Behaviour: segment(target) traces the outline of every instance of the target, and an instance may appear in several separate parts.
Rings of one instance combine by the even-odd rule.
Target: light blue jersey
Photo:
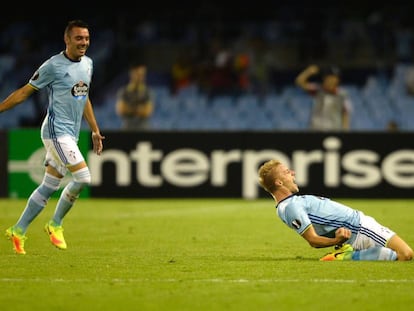
[[[80,61],[75,61],[71,60],[65,56],[63,51],[45,61],[38,69],[28,83],[36,89],[40,89],[47,87],[49,103],[47,110],[47,114],[42,124],[41,137],[45,139],[52,139],[66,135],[71,135],[77,142],[79,135],[84,109],[88,96],[93,70],[93,62],[91,58],[83,56]]]
[[[298,233],[302,235],[311,224],[318,235],[334,238],[336,229],[343,227],[350,229],[352,233],[349,243],[351,244],[356,240],[356,235],[359,231],[361,226],[360,221],[360,212],[340,203],[331,200],[327,198],[313,195],[291,195],[278,203],[276,206],[278,215],[283,222]]]

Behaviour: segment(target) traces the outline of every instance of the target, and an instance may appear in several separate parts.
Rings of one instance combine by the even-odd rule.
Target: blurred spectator
[[[326,131],[332,131],[349,130],[350,122],[351,103],[345,90],[340,88],[340,80],[339,71],[335,68],[330,68],[323,71],[316,65],[310,65],[297,76],[295,81],[297,85],[314,97],[314,105],[312,111],[310,128],[313,130]],[[310,81],[311,77],[320,73],[322,78],[322,84]]]
[[[171,69],[172,89],[172,93],[174,94],[178,93],[181,89],[188,87],[193,84],[194,80],[194,70],[193,63],[191,57],[181,52],[177,57],[176,61],[172,65]]]
[[[207,85],[207,90],[210,96],[223,95],[232,95],[235,89],[236,81],[234,73],[234,56],[232,48],[226,46],[220,38],[214,38],[210,44],[209,49],[209,53],[207,56],[207,69],[204,74],[207,74],[208,78]]]
[[[129,80],[128,84],[120,87],[117,93],[116,110],[117,114],[121,117],[123,121],[122,128],[126,130],[147,130],[151,127],[149,121],[154,109],[153,94],[146,81],[147,69],[146,65],[139,63],[135,63],[129,67]]]
[[[250,72],[249,73],[250,65],[250,58],[248,54],[244,53],[240,52],[242,53],[237,53],[234,58],[233,69],[235,77],[235,83],[236,91],[239,93],[247,92],[251,89]]]
[[[387,124],[387,128],[386,128],[388,132],[397,132],[399,131],[399,127],[397,122],[393,120],[390,120]]]
[[[275,54],[270,48],[268,43],[262,38],[257,37],[252,40],[252,47],[253,52],[251,57],[249,61],[250,71],[250,81],[252,90],[260,96],[266,94],[270,91],[271,87],[271,74],[274,69],[278,66],[278,58]]]
[[[211,69],[210,76],[210,85],[211,95],[215,95],[232,94],[235,84],[235,79],[233,71],[233,64],[232,60],[233,56],[230,50],[223,49],[218,52],[215,58],[214,63]]]

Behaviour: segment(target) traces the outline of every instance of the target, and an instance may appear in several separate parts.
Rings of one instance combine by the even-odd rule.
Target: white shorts
[[[85,161],[83,155],[82,155],[75,139],[69,135],[65,135],[60,137],[56,139],[42,139],[43,143],[46,150],[46,154],[44,163],[53,167],[63,176],[65,176],[67,172],[67,167],[75,165]]]
[[[352,247],[356,250],[366,249],[375,246],[381,246],[386,247],[388,242],[395,233],[388,228],[383,226],[376,221],[373,217],[367,216],[360,212],[360,217],[361,227],[354,242],[352,243]]]

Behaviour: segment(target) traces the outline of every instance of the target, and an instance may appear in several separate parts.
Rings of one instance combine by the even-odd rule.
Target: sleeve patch
[[[300,220],[296,219],[292,221],[292,226],[296,228],[297,229],[299,229],[301,227],[301,223]]]

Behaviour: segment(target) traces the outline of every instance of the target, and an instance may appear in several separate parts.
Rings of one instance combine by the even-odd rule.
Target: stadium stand
[[[351,120],[351,131],[386,131],[390,122],[396,122],[400,131],[414,131],[414,96],[406,90],[407,70],[412,67],[412,59],[399,61],[398,50],[392,46],[380,52],[378,42],[372,41],[369,19],[362,16],[359,24],[350,28],[351,21],[345,13],[351,14],[343,8],[327,7],[322,19],[322,29],[326,29],[326,42],[322,42],[319,59],[306,54],[306,50],[310,51],[301,39],[306,32],[306,24],[312,16],[294,6],[276,7],[271,10],[273,15],[259,16],[254,22],[241,18],[228,23],[208,19],[207,11],[214,16],[224,16],[216,13],[217,7],[203,5],[203,11],[194,11],[193,17],[185,19],[182,12],[173,11],[169,16],[152,14],[152,20],[137,21],[132,11],[108,15],[102,14],[89,20],[93,26],[91,47],[88,53],[95,61],[94,84],[90,95],[93,101],[98,119],[103,130],[117,130],[121,123],[115,112],[115,90],[124,82],[128,59],[137,56],[148,61],[148,81],[155,94],[155,110],[151,120],[153,130],[217,130],[226,131],[239,130],[302,131],[307,129],[311,106],[310,98],[294,85],[294,75],[306,64],[312,61],[321,62],[335,62],[344,69],[344,85],[351,97],[354,108]],[[51,43],[50,29],[61,20],[48,21],[51,25],[39,27],[33,21],[21,19],[14,20],[10,17],[0,27],[0,95],[2,99],[11,91],[26,82],[40,62],[61,48],[61,34],[57,35]],[[212,38],[222,37],[224,44],[236,53],[242,51],[251,56],[251,73],[251,88],[242,92],[230,91],[226,94],[211,95],[204,85],[204,77],[196,76],[193,84],[175,93],[171,92],[170,68],[175,58],[184,48],[194,62],[195,72],[205,72],[212,61],[212,46],[208,45]],[[35,99],[29,101],[0,118],[0,130],[27,126],[38,126],[37,122],[24,122],[40,113]],[[390,12],[389,19],[393,21],[389,32],[393,35],[391,39],[397,40],[401,27],[396,21],[403,20],[402,14],[407,11],[406,6]],[[360,42],[349,42],[349,31],[356,28],[361,33]],[[372,8],[360,8],[368,16],[374,13]],[[414,34],[413,28],[410,24],[408,28]],[[334,16],[337,24],[332,26]],[[180,23],[172,22],[181,18]],[[337,46],[342,54],[338,55]]]

